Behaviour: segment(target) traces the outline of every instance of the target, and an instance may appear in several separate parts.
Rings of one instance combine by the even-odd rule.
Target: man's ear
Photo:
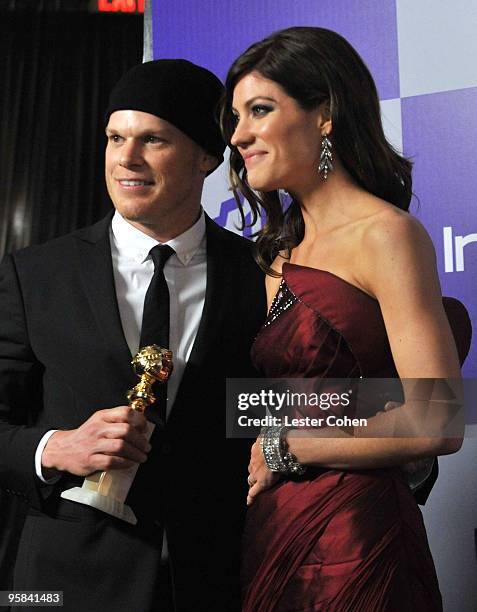
[[[215,157],[209,154],[204,151],[201,159],[200,166],[200,170],[206,175],[213,170],[218,166],[219,160]]]

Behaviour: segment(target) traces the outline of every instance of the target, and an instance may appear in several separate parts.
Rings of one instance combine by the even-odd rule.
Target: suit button
[[[157,528],[161,528],[162,526],[162,522],[159,520],[157,519],[153,521],[154,526]]]
[[[161,447],[161,452],[163,455],[167,455],[171,454],[172,450],[172,444],[168,442],[164,442]]]

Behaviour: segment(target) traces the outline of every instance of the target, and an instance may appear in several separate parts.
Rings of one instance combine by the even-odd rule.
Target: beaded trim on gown
[[[441,597],[420,511],[400,468],[345,471],[326,469],[311,469],[299,480],[283,480],[258,496],[248,511],[243,543],[243,562],[242,575],[244,612],[307,612],[316,611],[339,612],[436,612],[442,609]],[[397,376],[379,304],[376,300],[352,284],[326,271],[285,263],[283,267],[283,279],[267,319],[252,348],[252,359],[262,375],[271,378],[289,377],[352,378],[366,377],[389,378]],[[459,302],[451,299],[451,306],[459,315]]]

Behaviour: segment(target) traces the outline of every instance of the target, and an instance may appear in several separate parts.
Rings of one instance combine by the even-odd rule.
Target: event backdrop
[[[252,43],[277,30],[294,25],[315,25],[333,29],[345,36],[361,54],[375,78],[381,100],[384,126],[389,140],[414,162],[414,191],[416,195],[411,211],[423,222],[434,241],[443,293],[460,298],[468,308],[473,324],[477,329],[477,174],[474,169],[477,152],[477,71],[474,66],[477,55],[477,2],[473,0],[277,0],[241,0],[234,2],[219,0],[177,0],[172,3],[152,0],[153,54],[155,58],[183,57],[208,67],[223,80],[232,61]],[[477,566],[474,532],[476,526],[477,488],[476,484],[477,424],[467,429],[468,437],[460,454],[440,459],[441,475],[424,512],[427,527],[447,610],[451,612],[475,611],[477,599]],[[227,167],[223,166],[207,180],[203,202],[210,216],[233,230],[239,218],[226,183]],[[477,378],[477,331],[463,373],[468,377]],[[471,422],[477,422],[474,411]]]
[[[437,252],[439,270],[444,293],[458,297],[468,308],[473,321],[477,321],[477,207],[474,202],[477,191],[477,174],[474,170],[477,150],[477,72],[473,58],[477,58],[477,3],[473,0],[457,0],[451,3],[446,0],[241,0],[237,3],[218,0],[180,0],[170,3],[152,0],[154,57],[184,57],[209,68],[223,80],[232,61],[253,42],[276,30],[293,25],[316,25],[336,30],[347,38],[359,51],[375,78],[382,103],[384,124],[389,140],[414,161],[414,191],[420,203],[415,199],[412,209],[430,232]],[[238,218],[226,182],[226,163],[212,176],[206,187],[204,202],[207,212],[232,230]],[[477,335],[475,333],[471,352],[463,370],[467,376],[477,377]]]

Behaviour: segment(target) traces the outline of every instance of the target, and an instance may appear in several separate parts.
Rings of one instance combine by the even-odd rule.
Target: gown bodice
[[[397,375],[379,302],[361,289],[328,271],[288,263],[284,263],[282,268],[283,278],[278,291],[272,303],[266,322],[257,337],[252,348],[252,359],[257,370],[264,376],[272,378],[290,377],[363,378],[393,378]],[[454,334],[461,359],[468,349],[467,341],[460,324],[468,314],[461,303],[453,298],[443,298],[444,306]]]

